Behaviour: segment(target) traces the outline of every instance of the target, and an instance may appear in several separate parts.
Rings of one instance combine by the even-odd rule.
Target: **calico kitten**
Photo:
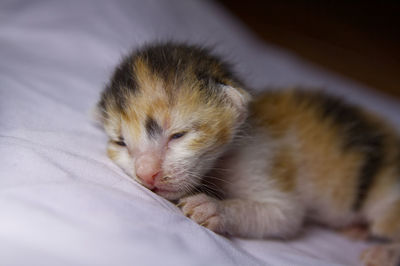
[[[229,65],[211,54],[204,48],[182,44],[166,43],[145,46],[126,57],[116,69],[98,104],[99,117],[110,139],[108,145],[108,156],[136,181],[166,199],[178,201],[183,213],[198,223],[218,233],[254,238],[295,236],[306,219],[337,228],[343,228],[362,223],[369,225],[369,235],[396,241],[400,241],[400,139],[392,128],[375,115],[322,92],[299,90],[288,90],[264,92],[251,98],[241,81],[232,73]],[[369,248],[362,257],[367,265],[378,259],[378,265],[393,265],[400,256],[400,248],[398,243]]]

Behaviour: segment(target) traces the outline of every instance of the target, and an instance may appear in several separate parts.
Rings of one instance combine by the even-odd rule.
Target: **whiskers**
[[[172,177],[163,183],[175,188],[186,195],[192,195],[200,193],[204,193],[218,199],[223,199],[225,196],[224,187],[229,186],[233,183],[228,179],[223,177],[229,177],[230,173],[230,170],[222,167],[218,164],[214,166],[215,162],[211,161],[208,165],[212,165],[212,167],[208,167],[205,173],[203,167],[204,162],[207,166],[207,164],[203,159],[200,164],[195,165],[191,164],[186,160],[179,161],[175,160],[173,165],[168,165],[168,175]]]
[[[213,176],[205,175],[201,175],[193,173],[189,173],[189,177],[194,177],[198,180],[200,180],[200,184],[196,187],[196,191],[200,193],[204,193],[219,199],[223,199],[224,195],[224,191],[214,182],[211,181],[213,180],[222,181],[226,181],[224,180]]]
[[[201,186],[199,190],[218,199],[222,200],[224,198],[225,194],[224,190],[223,190],[212,182],[208,181],[205,179],[204,178]]]

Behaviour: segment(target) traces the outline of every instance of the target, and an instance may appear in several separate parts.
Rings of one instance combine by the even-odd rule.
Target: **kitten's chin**
[[[158,195],[166,199],[171,201],[173,200],[177,200],[184,196],[186,193],[187,192],[176,190],[178,191],[172,190],[171,190],[155,187],[155,188],[151,190]]]

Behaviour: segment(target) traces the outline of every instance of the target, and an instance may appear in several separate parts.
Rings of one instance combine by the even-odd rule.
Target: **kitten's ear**
[[[246,91],[240,88],[236,88],[229,85],[220,84],[225,93],[229,98],[239,113],[238,120],[239,123],[243,122],[247,117],[248,109],[248,103],[249,103],[251,99],[251,95]]]

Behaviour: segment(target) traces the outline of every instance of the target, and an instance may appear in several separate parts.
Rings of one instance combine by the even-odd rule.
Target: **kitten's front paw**
[[[199,224],[213,231],[218,233],[222,233],[222,227],[221,218],[218,212],[218,200],[212,198],[204,194],[197,194],[197,195],[186,197],[181,199],[178,204],[178,207],[180,207],[185,215],[195,221]]]

